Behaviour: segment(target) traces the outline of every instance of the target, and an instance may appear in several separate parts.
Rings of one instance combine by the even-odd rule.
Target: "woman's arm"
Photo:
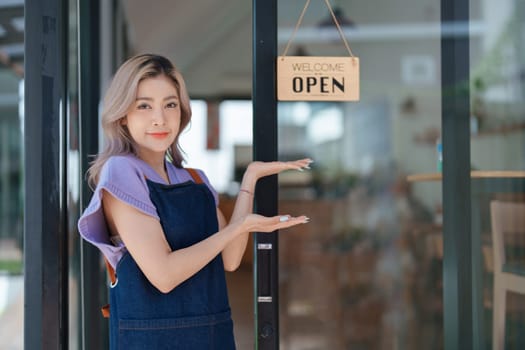
[[[121,237],[127,249],[137,263],[141,270],[152,284],[163,293],[167,293],[200,270],[218,254],[232,241],[245,232],[251,231],[270,232],[275,230],[292,226],[307,221],[305,217],[290,218],[288,222],[279,222],[279,216],[269,218],[254,214],[246,215],[238,218],[208,238],[187,248],[171,251],[159,221],[141,212],[137,209],[116,198],[108,192],[103,191],[103,207],[105,216],[112,231],[117,232]]]
[[[232,215],[230,220],[233,222],[253,211],[253,196],[255,189],[256,182],[261,178],[267,176],[277,174],[285,170],[301,170],[308,167],[312,160],[308,159],[286,162],[253,162],[248,166],[241,183],[241,189],[238,194]],[[240,264],[245,251],[250,231],[246,231],[238,235],[226,245],[222,252],[222,256],[225,270],[230,271],[236,270]],[[219,209],[218,212],[219,225],[227,223]]]

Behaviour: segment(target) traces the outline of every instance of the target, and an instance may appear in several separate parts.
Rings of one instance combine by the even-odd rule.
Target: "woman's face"
[[[136,98],[129,109],[127,115],[121,121],[122,125],[126,125],[135,143],[138,156],[144,160],[153,157],[165,156],[166,151],[174,141],[179,132],[181,115],[179,96],[178,92],[172,81],[167,77],[162,75],[152,78],[147,78],[141,81],[138,86]]]

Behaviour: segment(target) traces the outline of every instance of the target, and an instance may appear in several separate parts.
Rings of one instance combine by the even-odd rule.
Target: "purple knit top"
[[[79,219],[78,226],[80,234],[84,239],[97,247],[104,255],[115,269],[117,264],[126,251],[124,244],[114,245],[110,240],[110,234],[105,219],[102,207],[103,190],[109,192],[116,198],[132,206],[138,210],[159,220],[155,206],[150,199],[146,179],[156,182],[166,184],[165,180],[145,162],[133,155],[120,155],[109,158],[102,168],[97,186],[89,204]],[[166,167],[169,179],[171,184],[183,183],[192,179],[190,174],[184,169],[177,168],[171,163],[166,160]],[[199,174],[214,196],[216,205],[218,205],[218,193],[213,189],[204,173],[198,169]]]

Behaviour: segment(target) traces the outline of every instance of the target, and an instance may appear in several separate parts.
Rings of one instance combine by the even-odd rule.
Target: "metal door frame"
[[[272,161],[277,160],[277,111],[276,88],[275,60],[277,49],[277,0],[253,0],[253,148],[253,159],[261,161]],[[278,238],[277,233],[256,233],[254,243],[254,265],[255,345],[256,349],[279,349],[278,262]],[[260,214],[268,216],[277,215],[278,190],[277,175],[260,179],[256,188],[255,205],[255,211]]]

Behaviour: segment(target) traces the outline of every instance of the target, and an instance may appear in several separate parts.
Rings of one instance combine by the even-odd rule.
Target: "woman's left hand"
[[[255,161],[250,163],[245,174],[253,176],[256,180],[269,175],[274,175],[286,170],[296,170],[303,171],[303,169],[310,169],[309,165],[313,162],[310,158],[307,158],[298,160],[282,162],[283,161],[275,161],[269,162]]]

